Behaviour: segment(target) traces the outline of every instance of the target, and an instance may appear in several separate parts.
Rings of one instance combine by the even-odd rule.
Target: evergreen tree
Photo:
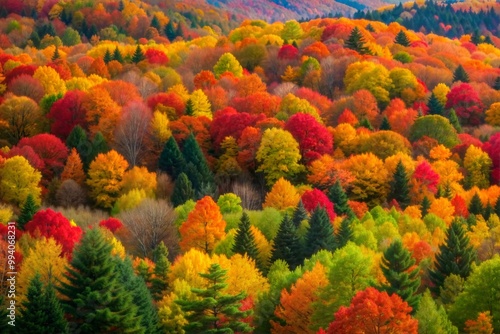
[[[400,30],[398,34],[396,35],[395,40],[394,42],[401,45],[406,47],[410,46],[410,41],[408,38],[406,34],[403,30]]]
[[[264,268],[258,259],[259,252],[256,245],[255,238],[251,230],[251,226],[249,217],[247,213],[243,211],[240,221],[236,234],[234,244],[232,248],[233,253],[242,255],[246,254],[255,261],[257,267],[262,270]]]
[[[177,24],[177,28],[175,33],[176,37],[179,37],[184,38],[184,30],[183,26],[181,22],[180,22]]]
[[[168,259],[169,251],[162,240],[161,243],[154,249],[153,254],[153,259],[155,263],[154,274],[155,275],[151,282],[151,290],[154,300],[158,301],[162,299],[164,294],[168,287],[168,275],[170,268],[171,263]]]
[[[156,15],[153,15],[153,18],[152,18],[150,26],[154,28],[159,32],[161,32],[161,25]]]
[[[51,59],[52,61],[56,61],[56,60],[60,59],[60,54],[58,50],[58,48],[56,45],[55,51]]]
[[[462,132],[462,128],[460,124],[459,120],[454,109],[451,109],[449,114],[449,118],[450,124],[454,127],[458,134]]]
[[[293,213],[292,220],[293,223],[296,228],[299,228],[303,220],[308,220],[308,214],[303,204],[302,200],[299,200],[299,202]]]
[[[115,49],[113,53],[113,60],[120,62],[118,63],[123,63],[123,57],[118,47],[119,46],[115,47]]]
[[[137,45],[136,49],[132,57],[132,62],[136,64],[145,59],[145,56],[140,45]]]
[[[498,197],[494,208],[494,212],[499,218],[500,216],[500,197]]]
[[[30,221],[31,221],[34,215],[38,210],[39,208],[35,201],[35,200],[34,196],[30,193],[27,197],[25,202],[21,210],[19,217],[17,221],[18,225],[16,226],[21,229],[24,229],[24,225]]]
[[[483,43],[494,45],[493,41],[492,40],[490,35],[487,35],[484,39]]]
[[[159,158],[159,164],[158,168],[162,171],[165,172],[171,176],[173,180],[176,180],[180,173],[184,171],[186,167],[186,163],[182,154],[173,136],[171,136],[165,144]]]
[[[479,45],[477,44],[481,43],[481,36],[478,30],[476,29],[472,35],[471,38],[471,42],[476,45]]]
[[[280,259],[285,261],[289,266],[292,270],[302,263],[302,249],[300,241],[295,228],[290,218],[286,214],[281,223],[276,236],[274,239],[273,252],[272,250],[271,263],[272,263]]]
[[[447,229],[445,241],[439,248],[439,252],[436,256],[434,264],[434,269],[430,271],[430,278],[434,285],[433,292],[439,295],[440,289],[443,285],[444,281],[449,275],[454,274],[458,275],[465,279],[468,277],[471,271],[471,266],[476,258],[476,253],[469,243],[469,239],[465,231],[462,226],[462,219],[455,219]]]
[[[103,60],[107,65],[111,60],[112,62],[113,58],[109,50],[110,49],[106,49],[105,55],[104,56]]]
[[[380,130],[392,130],[392,128],[387,117],[388,116],[384,116],[380,127]]]
[[[186,103],[185,110],[185,115],[189,116],[193,116],[194,111],[193,108],[193,103],[191,99],[188,99]]]
[[[73,257],[65,275],[67,282],[60,282],[59,292],[66,297],[62,302],[65,311],[69,322],[71,332],[76,332],[84,334],[99,333],[113,331],[125,333],[144,333],[144,329],[140,327],[141,318],[137,314],[137,308],[132,302],[132,296],[118,280],[116,264],[111,254],[112,246],[106,242],[99,229],[91,229],[86,232],[73,252]]]
[[[449,183],[446,183],[443,192],[443,197],[448,198],[446,199],[452,200],[453,197],[452,190]]]
[[[187,201],[195,198],[195,193],[193,189],[192,184],[185,173],[181,173],[178,177],[175,183],[171,199],[172,204],[176,207],[183,204]]]
[[[500,77],[499,75],[496,79],[494,84],[493,87],[496,90],[500,90]]]
[[[444,109],[441,103],[437,98],[434,93],[432,93],[428,101],[427,105],[429,109],[428,114],[431,115],[438,115],[443,116],[443,109]]]
[[[20,315],[16,327],[16,333],[26,334],[37,333],[45,334],[60,333],[68,333],[68,324],[64,317],[64,314],[58,299],[56,297],[54,289],[51,284],[44,288],[39,274],[37,273],[29,283],[26,300],[22,302],[22,307],[20,311]]]
[[[488,203],[484,209],[483,216],[484,220],[486,220],[487,221],[494,212],[494,209],[492,205],[488,202]]]
[[[374,130],[373,127],[370,122],[367,118],[364,117],[359,121],[358,126],[359,127],[364,127],[372,131]]]
[[[176,38],[176,34],[172,20],[169,20],[169,21],[165,27],[164,30],[166,37],[170,40],[168,41],[172,41]]]
[[[460,81],[464,83],[468,83],[469,81],[469,77],[467,73],[461,64],[456,68],[456,69],[453,76],[453,82]]]
[[[352,222],[352,218],[350,217],[345,217],[342,221],[336,234],[335,233],[335,238],[336,246],[338,249],[343,248],[348,242],[353,240],[353,235],[354,237],[353,231],[351,226]]]
[[[86,171],[90,165],[91,162],[96,158],[98,154],[108,152],[110,149],[104,137],[101,132],[97,132],[94,136],[94,137],[90,145],[90,149],[88,151],[89,153],[82,155],[81,156],[84,167]],[[83,160],[84,158],[85,156],[85,160]]]
[[[190,315],[185,316],[188,322],[184,327],[185,333],[209,333],[213,334],[222,333],[231,333],[236,332],[251,333],[253,328],[241,320],[250,315],[252,311],[240,311],[239,308],[242,300],[246,297],[244,293],[240,293],[236,295],[221,294],[227,286],[225,282],[226,274],[227,270],[222,269],[219,264],[212,264],[208,270],[208,273],[200,273],[199,275],[207,281],[207,289],[192,289],[190,290],[200,298],[192,301],[180,300],[176,301],[181,307],[184,312]],[[220,321],[222,316],[225,320],[224,322]]]
[[[309,222],[310,226],[305,237],[305,241],[304,257],[309,258],[321,249],[332,251],[336,248],[334,231],[326,210],[322,207],[318,206],[313,212]]]
[[[359,30],[356,26],[351,32],[350,36],[349,37],[345,43],[345,47],[356,51],[360,54],[371,54],[370,50],[365,46],[365,41],[363,36]]]
[[[339,215],[347,215],[354,216],[354,214],[348,203],[348,198],[346,194],[339,181],[337,180],[333,186],[331,186],[328,192],[328,197],[334,205],[335,212]]]
[[[428,197],[426,196],[424,196],[424,197],[421,204],[421,213],[422,217],[425,217],[428,213],[428,211],[430,208],[431,203]]]
[[[473,215],[482,215],[484,211],[483,212],[484,209],[480,198],[477,192],[476,192],[471,199],[468,209],[469,213]]]
[[[87,135],[84,129],[79,125],[76,125],[72,130],[68,136],[66,140],[66,146],[71,150],[72,148],[76,148],[82,158],[82,154],[81,150],[82,146],[83,146],[88,143],[88,140]]]
[[[393,179],[390,184],[390,189],[389,199],[393,199],[397,201],[401,208],[404,209],[410,204],[410,199],[409,178],[403,164],[400,160],[393,175]]]
[[[405,248],[399,239],[391,243],[384,253],[381,262],[381,269],[388,283],[382,287],[389,294],[396,293],[412,307],[414,314],[416,310],[421,296],[416,293],[420,285],[419,268],[418,266],[411,269],[415,263],[415,259],[412,258],[410,252]]]
[[[375,30],[371,24],[369,22],[365,28],[366,30],[371,32],[375,32]]]
[[[186,173],[189,178],[193,184],[194,191],[200,193],[202,189],[202,182],[210,186],[215,184],[215,182],[213,174],[209,168],[206,159],[201,150],[192,132],[188,137],[184,143],[184,146],[182,152],[185,161],[188,165],[186,169]],[[191,178],[191,176],[196,177],[194,174],[189,171],[189,165],[190,163],[194,166],[199,175],[199,179]]]

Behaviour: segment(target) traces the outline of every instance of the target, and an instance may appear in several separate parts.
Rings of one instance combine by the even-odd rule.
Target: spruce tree
[[[483,219],[487,221],[490,217],[493,212],[494,214],[494,210],[491,204],[488,201],[488,203],[484,209],[483,214]]]
[[[189,116],[193,116],[194,111],[193,108],[193,103],[191,99],[188,99],[186,103],[185,110],[185,115]]]
[[[396,35],[395,40],[394,42],[401,45],[406,47],[410,46],[410,41],[408,38],[406,34],[403,30],[400,30],[398,34]]]
[[[422,217],[425,217],[428,213],[428,211],[430,208],[431,203],[428,197],[426,196],[424,196],[424,197],[421,204],[421,213]]]
[[[188,137],[184,143],[184,146],[182,152],[185,161],[189,166],[190,162],[196,169],[200,176],[199,180],[190,179],[193,184],[194,192],[200,192],[202,187],[202,182],[210,185],[215,184],[215,182],[213,174],[209,168],[206,159],[201,150],[192,132]],[[191,175],[186,171],[187,176],[190,177]]]
[[[299,200],[299,202],[293,213],[292,220],[293,223],[296,228],[300,228],[302,221],[307,220],[309,219],[308,214],[303,204],[302,200]]]
[[[98,154],[108,152],[110,149],[104,137],[101,132],[97,132],[94,136],[93,140],[90,144],[90,148],[88,151],[88,153],[81,156],[84,167],[86,171],[90,165],[91,162],[96,158]],[[83,160],[84,158],[85,156],[85,160]]]
[[[172,177],[173,180],[176,180],[180,173],[184,171],[186,167],[186,163],[182,154],[173,136],[171,136],[165,144],[159,158],[159,163],[158,167],[161,171],[165,172]]]
[[[125,333],[144,333],[144,329],[140,327],[141,318],[137,314],[137,308],[132,302],[132,296],[118,280],[118,273],[116,267],[116,262],[111,255],[112,247],[104,238],[100,229],[89,229],[74,250],[72,260],[65,274],[66,282],[60,282],[59,292],[66,297],[61,301],[69,322],[70,331],[84,334],[99,333],[113,331]]]
[[[403,164],[401,160],[397,164],[395,171],[393,175],[393,179],[390,184],[390,190],[389,199],[393,199],[397,201],[401,208],[404,209],[410,204],[410,199],[409,178]]]
[[[487,35],[484,39],[483,43],[488,44],[494,45],[493,41],[492,40],[490,35]]]
[[[500,77],[499,75],[496,79],[494,84],[493,87],[496,90],[500,90]]]
[[[264,268],[258,257],[259,253],[255,240],[255,238],[251,230],[251,226],[249,217],[247,213],[243,212],[238,229],[236,233],[235,240],[232,249],[233,253],[238,254],[246,255],[254,260],[257,267],[258,267],[262,272]]]
[[[389,294],[396,293],[413,308],[413,314],[416,310],[421,296],[416,293],[420,285],[419,267],[410,268],[414,267],[415,261],[408,250],[404,248],[402,242],[398,239],[391,243],[384,253],[381,262],[381,269],[388,283],[381,287]]]
[[[120,62],[118,63],[123,63],[123,57],[118,47],[115,47],[115,49],[113,53],[113,60]]]
[[[302,263],[302,249],[300,241],[295,228],[290,218],[286,214],[281,223],[274,241],[273,249],[271,259],[271,263],[272,263],[280,259],[285,261],[289,266],[293,270]]]
[[[55,61],[61,58],[60,57],[59,51],[57,46],[56,45],[55,51],[51,59],[53,61]]]
[[[484,211],[484,209],[480,198],[477,192],[476,192],[471,199],[468,209],[469,213],[473,215],[482,215]]]
[[[439,252],[436,256],[434,264],[434,269],[429,272],[431,281],[434,285],[433,292],[439,295],[440,289],[443,285],[444,281],[449,275],[454,274],[458,275],[465,279],[468,277],[471,271],[471,266],[476,258],[476,253],[469,243],[469,239],[465,231],[462,226],[463,220],[458,218],[453,221],[447,230],[444,244],[439,247]]]
[[[19,229],[24,229],[25,224],[32,220],[34,214],[38,211],[39,207],[36,203],[35,200],[34,196],[30,193],[27,197],[25,202],[21,210],[19,217],[17,221],[18,225],[17,225]]]
[[[450,123],[455,129],[457,133],[461,133],[462,132],[462,128],[460,124],[459,120],[454,109],[451,109],[449,115],[449,119]]]
[[[387,116],[384,115],[380,128],[380,130],[392,130],[392,128],[387,117]]]
[[[429,109],[428,114],[431,115],[438,115],[443,116],[443,109],[444,109],[441,103],[437,98],[434,93],[432,93],[428,101],[427,106]]]
[[[365,41],[363,36],[359,30],[357,26],[352,30],[350,35],[345,43],[345,47],[356,51],[360,54],[364,55],[365,54],[370,54],[370,50],[365,46]]]
[[[151,21],[151,22],[150,26],[154,28],[159,32],[161,31],[161,26],[159,21],[156,15],[154,15]]]
[[[172,20],[169,20],[169,21],[165,27],[164,30],[166,37],[170,40],[168,41],[172,41],[176,38],[176,34]]]
[[[72,148],[76,148],[80,155],[81,156],[82,156],[82,152],[81,151],[82,147],[88,144],[88,140],[87,135],[84,129],[79,125],[76,125],[72,130],[68,136],[66,140],[66,146],[71,150]]]
[[[359,127],[364,127],[372,131],[374,130],[373,127],[370,122],[367,118],[364,117],[359,121],[358,126]]]
[[[339,181],[337,180],[333,186],[331,186],[328,192],[328,197],[334,205],[335,212],[339,215],[354,215],[348,203],[348,198],[346,194]]]
[[[140,45],[137,45],[136,49],[132,57],[132,62],[136,64],[145,59],[145,56]]]
[[[322,207],[318,206],[313,212],[309,221],[310,226],[305,237],[304,257],[309,258],[321,249],[332,251],[336,248],[334,230],[326,210]]]
[[[54,289],[51,284],[44,288],[39,274],[37,273],[29,283],[26,300],[22,302],[22,306],[16,328],[16,333],[26,334],[37,333],[45,334],[60,333],[68,333],[68,324],[64,317],[64,314],[59,301],[56,297]]]
[[[106,49],[105,55],[104,56],[103,60],[107,65],[111,60],[112,62],[113,58],[111,54],[109,49]]]
[[[199,275],[206,280],[207,289],[192,289],[190,290],[200,298],[191,301],[181,300],[176,300],[176,303],[180,305],[182,309],[188,315],[186,316],[187,324],[183,326],[186,333],[211,333],[211,334],[240,332],[247,333],[251,333],[253,328],[241,320],[251,315],[251,311],[240,311],[239,308],[242,300],[247,296],[242,292],[236,295],[222,294],[222,291],[228,286],[225,282],[227,270],[222,269],[219,264],[212,264],[209,268],[207,273],[200,273]],[[226,321],[221,321],[222,316]]]
[[[353,231],[351,226],[352,224],[352,218],[350,217],[345,217],[341,222],[341,223],[335,236],[336,248],[340,249],[347,245],[348,242],[353,240],[353,235],[354,237]]]
[[[464,83],[468,83],[469,81],[469,77],[467,73],[461,64],[455,69],[455,71],[453,77],[453,82],[460,81]]]
[[[371,24],[369,22],[365,28],[366,30],[371,32],[375,32],[375,30]]]
[[[171,263],[168,259],[168,249],[162,240],[159,245],[154,249],[153,254],[153,259],[155,263],[154,273],[154,277],[151,281],[151,290],[154,300],[158,301],[162,299],[164,294],[168,287],[168,274],[170,270]]]
[[[481,43],[481,36],[478,30],[476,29],[473,33],[471,37],[471,42],[476,45],[479,45],[477,44]]]
[[[183,204],[187,201],[195,198],[195,193],[191,182],[185,173],[181,173],[177,179],[175,183],[171,199],[172,204],[176,207]]]

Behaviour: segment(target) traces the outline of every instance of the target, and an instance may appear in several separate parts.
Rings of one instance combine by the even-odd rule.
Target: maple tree
[[[289,208],[294,208],[298,203],[300,199],[300,196],[295,187],[287,180],[282,177],[275,182],[270,191],[266,194],[265,201],[262,206],[264,208],[268,207],[272,207],[278,210],[285,210]]]
[[[482,122],[484,115],[484,106],[478,94],[470,84],[466,83],[462,83],[453,87],[447,95],[447,101],[445,107],[447,109],[454,109],[459,119],[463,124],[478,125]]]
[[[335,220],[336,215],[333,204],[325,193],[315,188],[314,189],[305,191],[301,196],[301,200],[303,203],[305,209],[310,213],[317,209],[318,206],[324,209],[328,216],[330,220]]]
[[[0,195],[3,200],[7,202],[11,202],[17,205],[22,205],[30,194],[34,197],[36,203],[40,203],[41,188],[39,187],[39,183],[42,177],[41,173],[33,168],[25,158],[21,156],[15,156],[4,161],[0,166]]]

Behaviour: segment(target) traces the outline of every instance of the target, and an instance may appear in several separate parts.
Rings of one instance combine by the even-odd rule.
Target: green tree
[[[60,59],[60,55],[57,45],[54,52],[54,53],[51,59],[53,62],[59,59]]]
[[[171,199],[173,205],[176,207],[183,204],[187,201],[195,198],[195,194],[193,189],[192,184],[185,173],[181,173],[177,179],[174,188]]]
[[[106,50],[103,60],[106,63],[104,64],[108,64],[111,60],[112,62],[113,58],[109,49],[106,49]]]
[[[165,144],[159,158],[159,164],[158,168],[163,171],[170,175],[175,181],[180,173],[184,171],[186,167],[186,163],[182,154],[173,136],[171,136]]]
[[[475,192],[469,204],[468,210],[470,214],[475,215],[482,215],[484,211],[484,209],[480,197],[477,192]]]
[[[417,309],[419,302],[421,296],[416,293],[420,285],[419,267],[414,267],[415,261],[408,250],[404,248],[403,243],[399,239],[392,242],[390,246],[385,250],[381,262],[381,269],[388,283],[388,284],[381,287],[390,294],[396,293],[411,306],[414,313]]]
[[[255,238],[251,230],[251,226],[249,217],[247,213],[243,211],[240,221],[236,234],[234,244],[232,248],[233,253],[242,255],[247,254],[247,256],[255,260],[256,264],[260,269],[263,266],[259,263],[258,258],[259,253],[256,245]]]
[[[333,251],[336,247],[334,231],[326,210],[322,207],[318,206],[313,212],[309,221],[310,226],[305,237],[305,242],[304,257],[308,258],[320,250],[324,249],[326,250]]]
[[[353,238],[354,234],[352,228],[352,218],[350,217],[345,217],[341,222],[341,223],[337,232],[335,235],[335,240],[337,249],[338,248],[342,248],[347,245],[348,241],[353,241]]]
[[[354,27],[345,43],[345,47],[356,51],[360,54],[364,55],[365,54],[371,54],[371,51],[365,46],[365,42],[364,37],[361,33],[358,27]]]
[[[230,53],[224,53],[213,67],[213,71],[218,79],[223,73],[228,72],[232,73],[237,77],[241,77],[243,74],[243,68],[235,57]]]
[[[384,115],[382,122],[380,126],[380,130],[386,130],[384,131],[392,130],[392,128],[387,117],[387,116]]]
[[[132,57],[132,62],[136,63],[136,64],[145,59],[145,56],[140,45],[137,45],[136,49]]]
[[[33,195],[29,194],[27,197],[25,202],[21,210],[19,217],[17,221],[18,225],[18,228],[23,229],[25,224],[32,220],[34,214],[38,211],[39,207],[36,203]]]
[[[202,152],[197,141],[192,133],[188,137],[184,143],[184,146],[182,152],[185,161],[189,166],[190,162],[196,169],[199,174],[199,180],[190,179],[193,185],[195,192],[201,193],[203,186],[214,186],[215,184],[214,178],[213,174],[209,168],[205,157]],[[186,169],[186,173],[188,177],[191,176]]]
[[[494,212],[499,218],[500,216],[500,197],[498,197],[494,208]]]
[[[191,98],[189,98],[186,103],[185,110],[185,115],[189,116],[193,116],[194,112],[193,102]]]
[[[410,41],[407,36],[405,32],[402,30],[400,30],[398,34],[396,36],[394,42],[401,45],[406,47],[410,46]]]
[[[404,166],[401,160],[397,164],[395,171],[393,175],[393,179],[390,184],[391,190],[390,189],[389,199],[393,199],[397,201],[401,208],[404,209],[410,204],[410,199],[409,178],[406,171]]]
[[[496,90],[500,90],[500,76],[498,76],[495,81],[493,87]]]
[[[115,47],[115,49],[113,53],[113,60],[120,62],[118,63],[123,63],[124,59],[123,61],[123,57],[121,53],[121,52],[118,47]]]
[[[452,274],[445,278],[443,285],[440,289],[440,292],[438,300],[444,307],[447,311],[454,304],[456,299],[464,289],[465,280],[458,275]]]
[[[302,200],[299,200],[299,202],[293,213],[292,220],[292,221],[294,225],[297,229],[301,226],[301,224],[304,220],[308,220],[309,218],[308,214],[303,204]]]
[[[172,20],[168,20],[170,21],[165,25],[164,31],[166,36],[169,40],[170,41],[172,41],[177,37]]]
[[[154,277],[151,281],[151,290],[154,300],[158,301],[162,299],[164,294],[168,287],[168,274],[170,270],[171,263],[168,259],[169,251],[162,240],[159,245],[154,249],[153,254],[153,259],[155,263],[154,273]]]
[[[471,271],[471,266],[477,257],[475,251],[469,243],[469,239],[465,231],[462,226],[462,221],[459,219],[455,219],[447,229],[445,241],[439,248],[439,252],[436,256],[434,264],[434,269],[429,272],[431,281],[434,285],[433,292],[439,295],[441,286],[442,287],[445,280],[449,275],[454,274],[461,276],[463,278],[467,278]]]
[[[437,306],[430,293],[427,289],[421,298],[418,309],[414,316],[414,318],[418,320],[419,324],[418,333],[421,334],[458,334],[458,329],[451,323],[443,306]]]
[[[408,139],[412,142],[415,142],[425,136],[433,138],[448,148],[452,148],[460,142],[457,135],[457,132],[448,119],[442,116],[436,115],[428,115],[417,118],[411,127]]]
[[[335,212],[339,215],[346,215],[353,216],[354,214],[348,203],[348,198],[342,186],[338,180],[337,180],[334,185],[330,187],[327,195],[330,200],[334,205]]]
[[[271,259],[271,263],[281,259],[287,263],[292,270],[302,263],[302,247],[294,225],[288,215],[285,215],[280,225],[274,241]]]
[[[427,105],[429,109],[428,114],[431,115],[439,115],[443,116],[443,106],[434,93],[433,91],[428,101]]]
[[[119,281],[116,264],[111,254],[112,246],[106,242],[100,229],[89,229],[73,252],[73,257],[65,275],[67,282],[60,282],[59,292],[66,297],[62,302],[72,332],[89,333],[107,332],[112,330],[127,333],[145,333],[144,329],[140,327],[141,318],[137,314],[137,308],[132,302],[132,296]]]
[[[460,81],[464,83],[468,83],[470,79],[468,74],[465,70],[461,64],[459,64],[457,68],[455,70],[453,76],[453,82],[455,82]]]
[[[421,213],[422,217],[425,217],[427,215],[431,205],[431,203],[428,197],[426,196],[425,195],[420,206],[421,208]]]
[[[252,332],[252,327],[241,320],[251,314],[251,311],[239,311],[241,301],[245,298],[245,294],[242,292],[236,295],[221,294],[227,286],[225,282],[226,274],[227,270],[222,269],[219,264],[212,264],[209,268],[207,273],[198,274],[207,281],[207,289],[192,289],[190,290],[200,298],[192,301],[180,300],[176,301],[181,307],[184,312],[189,313],[186,317],[188,323],[184,326],[184,330],[188,333],[209,333],[213,334],[220,333],[233,333],[234,331],[246,333]],[[224,317],[225,321],[221,321],[220,317]]]

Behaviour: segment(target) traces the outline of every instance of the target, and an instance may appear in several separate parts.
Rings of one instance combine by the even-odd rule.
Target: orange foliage
[[[60,178],[61,182],[62,182],[68,179],[71,179],[78,183],[78,184],[83,185],[85,180],[85,174],[83,170],[83,164],[77,151],[75,148],[72,148],[70,155],[69,155],[65,166]]]
[[[283,210],[296,207],[300,199],[300,196],[295,187],[288,181],[282,177],[276,181],[270,192],[267,193],[263,207],[264,208],[268,207],[272,207],[278,210]]]

